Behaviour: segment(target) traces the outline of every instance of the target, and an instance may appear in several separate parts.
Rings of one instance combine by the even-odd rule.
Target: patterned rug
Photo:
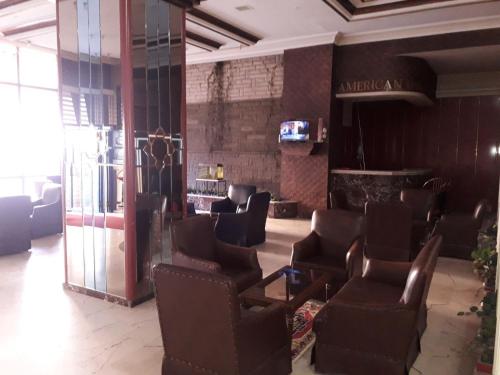
[[[295,312],[293,324],[292,345],[292,362],[294,362],[300,358],[315,342],[315,335],[312,330],[313,322],[314,317],[320,310],[325,303],[313,300],[309,300]]]

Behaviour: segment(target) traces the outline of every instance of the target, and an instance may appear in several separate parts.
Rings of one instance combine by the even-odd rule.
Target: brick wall
[[[254,184],[261,190],[267,190],[279,196],[280,180],[280,156],[278,144],[279,124],[282,118],[281,100],[283,88],[283,55],[278,55],[216,63],[191,65],[187,66],[187,113],[188,187],[194,187],[199,164],[210,164],[223,163],[226,179],[231,183],[243,183]]]
[[[285,51],[284,59],[285,63],[284,76],[283,111],[284,118],[303,118],[317,121],[320,117],[324,119],[325,125],[329,126],[331,114],[332,80],[333,45],[319,46]],[[281,195],[285,198],[299,201],[299,216],[309,216],[317,208],[327,208],[328,172],[328,144],[322,144],[317,153],[313,155],[294,155],[282,154]],[[315,134],[313,129],[311,135]]]

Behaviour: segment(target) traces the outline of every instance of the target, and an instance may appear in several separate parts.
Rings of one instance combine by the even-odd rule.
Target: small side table
[[[278,219],[287,218],[294,218],[297,216],[298,206],[298,201],[284,200],[282,201],[271,201],[269,206],[268,213],[268,218],[280,218]]]

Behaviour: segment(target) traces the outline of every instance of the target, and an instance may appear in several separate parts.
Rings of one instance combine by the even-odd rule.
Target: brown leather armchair
[[[266,236],[265,225],[266,227],[267,215],[271,196],[269,192],[261,192],[250,195],[246,208],[241,210],[237,213],[226,213],[222,212],[217,215],[217,221],[215,227],[216,237],[220,240],[224,242],[240,246],[245,246],[249,247],[255,245],[265,242]]]
[[[275,303],[258,312],[241,311],[238,297],[236,284],[229,278],[223,275],[198,271],[164,264],[159,264],[153,270],[157,304],[164,349],[162,371],[163,375],[182,374],[228,374],[283,375],[291,373],[291,343],[287,327],[284,308]]]
[[[251,195],[248,200],[246,211],[248,214],[248,225],[246,243],[247,246],[253,246],[265,242],[266,238],[266,233],[265,229],[268,211],[271,198],[271,194],[268,192],[260,192]]]
[[[62,207],[62,193],[60,184],[50,183],[45,183],[43,186],[41,199],[37,202],[33,202],[33,212],[31,216],[31,228],[32,238],[39,238],[63,232]]]
[[[439,214],[437,206],[436,194],[430,190],[424,189],[402,189],[400,197],[401,201],[412,209],[411,247],[411,253],[410,258],[413,259],[416,257],[422,246],[422,242],[427,239],[434,226]]]
[[[478,233],[485,217],[490,210],[490,206],[488,201],[483,198],[476,206],[473,214],[451,214],[443,215],[436,225],[433,233],[443,235],[443,248],[440,255],[442,256],[459,258],[469,260],[471,259],[471,253],[477,246]]]
[[[235,184],[230,184],[228,191],[228,195],[225,199],[218,201],[212,202],[210,213],[234,213],[238,212],[245,211],[247,204],[248,200],[251,195],[256,193],[256,186],[251,185]]]
[[[335,281],[331,283],[332,292],[337,292],[351,277],[362,274],[363,255],[364,215],[349,211],[337,209],[329,210],[315,210],[312,217],[311,232],[306,238],[293,244],[293,250],[291,260],[291,265],[324,270],[332,274]]]
[[[370,202],[365,205],[366,219],[366,228],[365,255],[367,258],[391,261],[409,261],[410,257],[412,221],[412,212],[411,208],[401,202],[388,203]]]
[[[232,245],[223,242],[216,239],[214,231],[213,219],[206,215],[198,215],[174,223],[172,227],[172,260],[174,265],[176,265],[207,272],[218,273],[228,276],[236,283],[239,292],[241,292],[262,279],[262,271],[258,262],[256,250]]]
[[[391,375],[407,375],[419,353],[420,345],[420,333],[419,328],[422,317],[421,312],[426,300],[428,289],[441,243],[441,238],[437,235],[429,241],[419,254],[413,263],[382,261],[373,259],[369,260],[363,277],[354,277],[339,291],[315,317],[313,328],[316,334],[315,359],[316,371],[322,373],[338,373],[353,375],[378,374]]]
[[[30,216],[32,209],[31,201],[29,196],[9,196],[7,197],[0,197],[0,255],[10,254],[25,251],[31,249],[31,233]]]

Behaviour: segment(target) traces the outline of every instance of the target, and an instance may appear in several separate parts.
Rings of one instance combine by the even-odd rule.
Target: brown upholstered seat
[[[337,209],[329,210],[316,210],[313,214],[311,226],[311,233],[304,239],[294,244],[291,260],[291,265],[324,270],[332,274],[335,280],[332,284],[333,292],[340,288],[350,277],[361,274],[363,257],[362,253],[364,226],[364,216],[358,213]]]
[[[428,241],[413,263],[405,262],[397,262],[369,259],[363,277],[354,277],[339,291],[315,317],[314,328],[317,338],[315,350],[315,360],[316,370],[321,373],[358,375],[373,374],[396,375],[407,375],[419,352],[422,320],[427,318],[423,310],[442,240],[440,236],[435,236]]]
[[[186,374],[193,375],[198,374],[283,375],[291,373],[291,343],[286,324],[285,309],[279,304],[271,305],[258,312],[241,312],[236,285],[232,279],[220,274],[210,273],[160,263],[154,270],[154,280],[160,325],[164,348],[162,375]]]
[[[440,256],[452,257],[470,260],[471,253],[477,246],[478,231],[480,230],[484,219],[490,208],[488,200],[481,200],[476,206],[473,214],[455,214],[443,215],[436,225],[434,232],[443,236],[443,247]]]
[[[213,221],[208,215],[200,215],[191,217],[174,223],[172,227],[172,258],[173,264],[202,271],[225,274],[231,277],[236,284],[240,292],[262,279],[262,272],[257,257],[256,250],[232,245],[223,242],[216,239],[213,227]]]
[[[402,189],[400,197],[402,202],[409,206],[412,210],[411,252],[411,259],[414,259],[420,250],[422,242],[426,240],[429,234],[432,230],[439,213],[437,207],[436,195],[433,191],[425,189]]]
[[[388,203],[370,202],[366,203],[366,233],[365,254],[366,258],[393,261],[410,261],[412,220],[412,212],[411,208],[400,202]]]

